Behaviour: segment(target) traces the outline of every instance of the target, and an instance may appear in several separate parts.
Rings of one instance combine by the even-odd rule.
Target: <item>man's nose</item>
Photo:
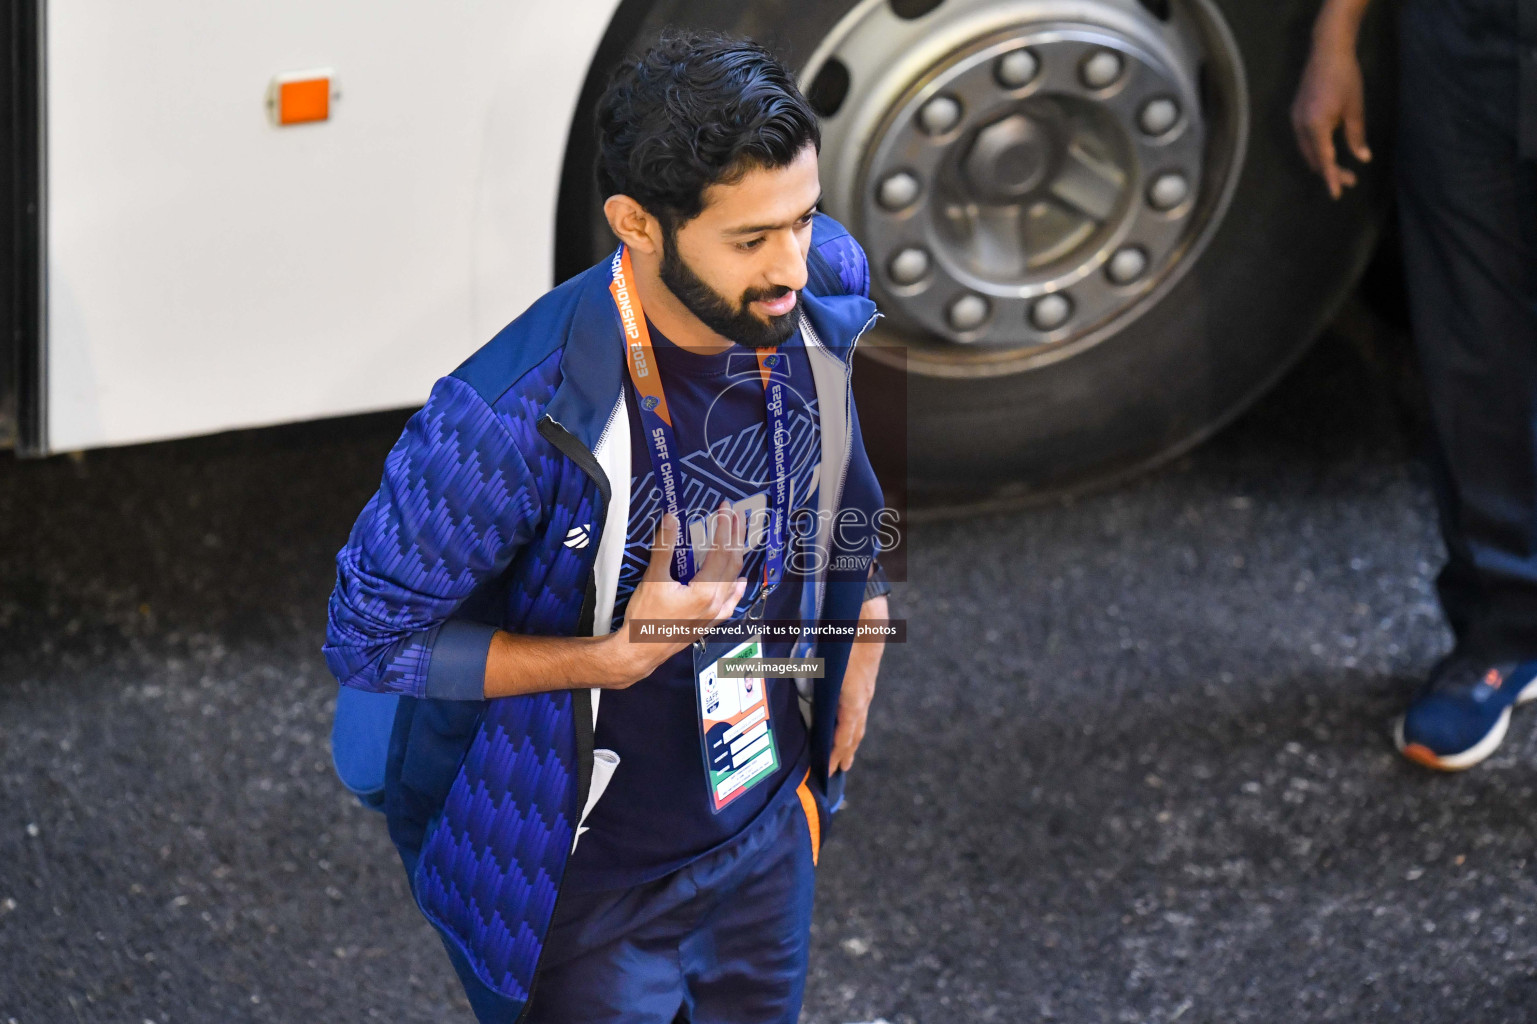
[[[795,291],[803,290],[808,280],[808,272],[806,258],[794,231],[777,232],[772,242],[773,262],[769,268],[768,279],[772,287],[785,287]]]

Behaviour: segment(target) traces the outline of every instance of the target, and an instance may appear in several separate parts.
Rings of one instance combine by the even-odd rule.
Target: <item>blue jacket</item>
[[[498,1005],[475,1007],[484,1020],[515,1020],[527,1002],[562,877],[580,825],[608,779],[594,780],[593,733],[601,691],[583,689],[483,700],[484,665],[493,632],[576,637],[609,632],[628,515],[631,447],[625,403],[623,331],[608,288],[612,272],[607,260],[547,293],[434,388],[386,459],[383,480],[339,554],[324,655],[341,685],[333,741],[337,770],[364,799],[383,810],[421,911],[442,935],[455,964],[495,993]],[[853,620],[862,602],[882,496],[864,450],[848,384],[854,346],[875,318],[864,254],[839,224],[821,216],[814,224],[810,282],[802,295],[802,332],[820,403],[823,472],[816,546],[823,568],[807,609],[808,620]],[[839,693],[850,644],[823,640],[826,676],[812,684],[811,773],[833,807],[840,801],[842,777],[828,775]]]

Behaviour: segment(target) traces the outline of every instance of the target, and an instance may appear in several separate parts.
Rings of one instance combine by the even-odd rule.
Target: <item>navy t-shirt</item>
[[[781,764],[777,772],[717,813],[711,811],[700,739],[692,650],[688,647],[630,688],[603,692],[593,744],[619,754],[620,764],[591,815],[567,869],[566,885],[587,890],[631,887],[662,876],[738,836],[777,797],[790,799],[808,764],[808,738],[794,679],[768,679],[769,714]],[[671,414],[678,455],[680,505],[696,525],[684,530],[694,541],[696,571],[704,556],[705,517],[727,500],[740,510],[767,509],[772,483],[770,435],[755,351],[736,345],[719,354],[701,355],[673,345],[651,326],[655,358]],[[664,510],[633,393],[626,376],[631,433],[631,495],[625,552],[618,583],[614,628],[620,628],[628,599],[648,566],[651,545]],[[787,454],[792,509],[815,509],[820,450],[815,391],[806,354],[797,335],[779,349],[788,359],[790,437]],[[785,579],[769,597],[764,618],[800,620],[803,584],[787,551]],[[740,618],[756,599],[762,584],[764,545],[761,531],[750,532],[743,571],[749,586],[735,613]],[[766,641],[765,657],[789,657],[790,640]]]

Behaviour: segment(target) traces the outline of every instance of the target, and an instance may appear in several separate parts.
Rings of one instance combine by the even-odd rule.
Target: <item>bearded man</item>
[[[849,386],[853,346],[875,318],[864,255],[845,230],[818,212],[818,122],[786,67],[755,43],[716,36],[672,34],[619,69],[598,107],[599,178],[618,249],[606,260],[551,291],[436,386],[387,459],[383,481],[339,556],[325,654],[340,683],[336,752],[345,779],[383,810],[421,910],[436,928],[480,1021],[796,1022],[805,981],[813,884],[823,814],[835,808],[864,730],[882,646],[780,636],[760,625],[885,619],[887,587],[874,561],[881,494],[865,453]],[[821,661],[800,677],[731,675],[720,658],[813,656]],[[729,622],[741,628],[729,640],[647,639],[628,626]]]

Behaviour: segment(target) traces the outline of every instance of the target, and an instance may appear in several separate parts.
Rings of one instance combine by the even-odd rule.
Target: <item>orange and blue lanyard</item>
[[[621,246],[612,259],[611,293],[623,328],[629,373],[638,398],[643,432],[665,511],[671,513],[680,525],[680,538],[674,549],[673,575],[680,583],[689,583],[695,572],[692,549],[681,504],[677,452],[673,424],[639,294],[633,288],[634,275],[627,247]],[[757,355],[771,442],[772,486],[762,588],[753,606],[760,617],[764,602],[782,580],[788,515],[788,468],[789,428],[787,357],[776,350],[759,349]]]

